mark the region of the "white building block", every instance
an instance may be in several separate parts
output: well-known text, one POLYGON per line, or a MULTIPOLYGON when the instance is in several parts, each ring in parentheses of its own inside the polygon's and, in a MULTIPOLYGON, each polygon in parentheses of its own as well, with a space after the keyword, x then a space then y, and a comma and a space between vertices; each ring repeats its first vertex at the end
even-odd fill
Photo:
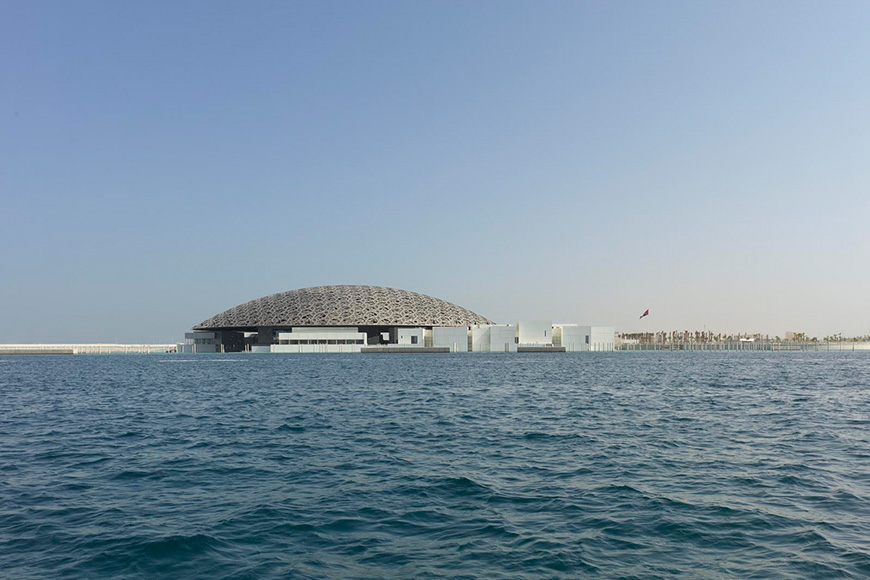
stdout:
POLYGON ((512 325, 494 325, 490 326, 475 326, 471 328, 472 338, 472 352, 516 352, 517 348, 516 337, 516 326, 512 325))
POLYGON ((270 352, 277 353, 336 353, 359 352, 365 344, 366 334, 358 331, 357 327, 295 327, 289 332, 281 332, 277 334, 278 344, 271 345, 270 352))
POLYGON ((452 352, 467 352, 468 348, 468 329, 465 325, 455 327, 432 327, 432 346, 437 347, 449 347, 452 352))
POLYGON ((549 345, 553 343, 552 330, 552 321, 521 321, 517 323, 517 334, 519 345, 549 345))
POLYGON ((390 330, 390 343, 406 346, 424 346, 424 328, 415 328, 395 327, 390 330))
POLYGON ((564 346, 567 352, 586 351, 611 351, 615 349, 615 332, 613 327, 600 327, 571 324, 556 324, 554 328, 554 344, 558 346, 564 346))

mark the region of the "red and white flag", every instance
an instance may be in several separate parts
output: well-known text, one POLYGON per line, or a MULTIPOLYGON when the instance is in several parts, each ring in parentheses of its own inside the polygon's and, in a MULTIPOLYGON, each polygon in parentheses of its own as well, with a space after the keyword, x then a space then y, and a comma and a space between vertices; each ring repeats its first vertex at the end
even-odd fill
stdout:
POLYGON ((647 309, 640 317, 639 319, 641 319, 649 315, 649 309, 647 309))

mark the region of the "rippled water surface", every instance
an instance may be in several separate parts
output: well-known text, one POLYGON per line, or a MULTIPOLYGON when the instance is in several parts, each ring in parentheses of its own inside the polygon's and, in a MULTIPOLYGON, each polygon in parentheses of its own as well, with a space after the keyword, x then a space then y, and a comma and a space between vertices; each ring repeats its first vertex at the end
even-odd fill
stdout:
POLYGON ((580 353, 535 355, 221 355, 0 357, 0 576, 7 578, 507 578, 870 578, 870 353, 580 353))

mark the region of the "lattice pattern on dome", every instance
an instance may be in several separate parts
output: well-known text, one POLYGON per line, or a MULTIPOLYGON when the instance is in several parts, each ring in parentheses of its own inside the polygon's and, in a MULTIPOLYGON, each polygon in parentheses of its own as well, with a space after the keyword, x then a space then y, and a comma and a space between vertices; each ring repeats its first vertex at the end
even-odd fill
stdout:
POLYGON ((471 311, 445 301, 419 293, 385 287, 344 285, 306 288, 279 293, 254 300, 227 310, 197 325, 194 329, 211 329, 241 327, 277 326, 283 327, 300 326, 460 326, 479 324, 493 324, 489 320, 471 311))

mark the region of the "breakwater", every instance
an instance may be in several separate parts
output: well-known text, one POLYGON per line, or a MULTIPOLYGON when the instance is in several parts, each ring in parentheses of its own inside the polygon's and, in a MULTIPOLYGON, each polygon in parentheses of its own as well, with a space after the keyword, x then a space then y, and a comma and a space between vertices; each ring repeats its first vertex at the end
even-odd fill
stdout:
POLYGON ((101 343, 85 344, 77 344, 0 344, 0 355, 39 355, 62 354, 143 354, 168 353, 175 352, 177 344, 105 344, 101 343))

